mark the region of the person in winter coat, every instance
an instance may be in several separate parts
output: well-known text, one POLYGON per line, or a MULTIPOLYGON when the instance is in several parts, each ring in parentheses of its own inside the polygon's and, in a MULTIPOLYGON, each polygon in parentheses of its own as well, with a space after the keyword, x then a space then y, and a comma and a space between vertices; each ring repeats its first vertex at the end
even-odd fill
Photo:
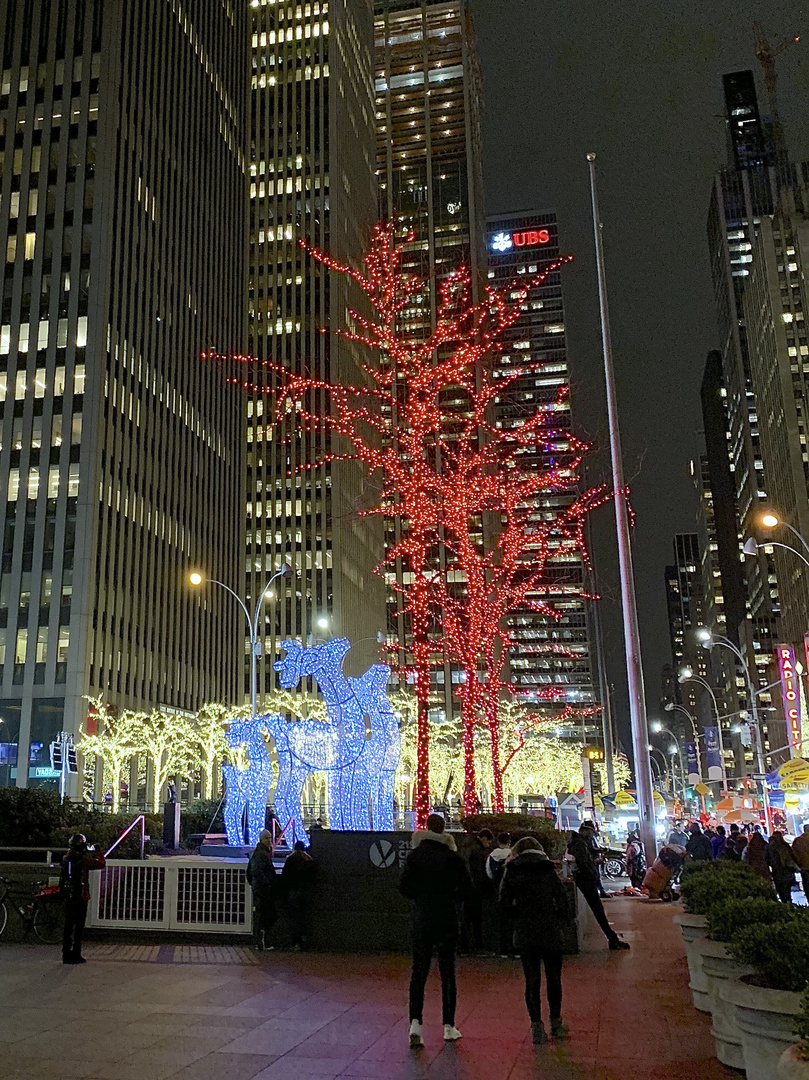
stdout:
POLYGON ((767 845, 767 861, 772 873, 772 877, 779 899, 785 903, 792 903, 792 891, 796 872, 799 868, 793 853, 781 832, 774 831, 767 845))
MULTIPOLYGON (((497 840, 497 845, 488 856, 486 863, 486 873, 495 891, 495 897, 499 896, 499 889, 506 863, 511 853, 511 839, 508 833, 499 833, 497 840)), ((513 928, 510 913, 497 903, 497 919, 499 946, 499 952, 501 957, 513 956, 512 947, 513 928)))
POLYGON ((424 993, 434 951, 438 952, 438 962, 442 988, 442 1008, 445 1041, 455 1041, 462 1036, 455 1026, 456 997, 455 956, 459 932, 459 907, 472 894, 472 883, 466 865, 457 851, 453 838, 445 832, 445 821, 440 815, 432 814, 427 818, 427 830, 414 832, 411 850, 399 883, 400 892, 413 901, 413 924, 412 967, 409 996, 410 1045, 417 1048, 423 1045, 422 1032, 424 993))
POLYGON ((531 1024, 533 1042, 538 1045, 547 1042, 547 1034, 542 1020, 541 997, 542 966, 544 965, 551 1034, 558 1040, 566 1038, 568 1030, 561 1017, 563 952, 566 930, 572 918, 567 893, 542 847, 534 837, 526 836, 517 842, 506 865, 500 887, 500 904, 512 915, 514 927, 514 945, 520 956, 525 979, 525 998, 531 1024))
POLYGON ((292 851, 285 861, 281 874, 281 882, 288 919, 290 924, 293 948, 300 951, 306 944, 306 925, 309 897, 317 871, 316 863, 306 850, 306 846, 303 841, 296 841, 292 851))
POLYGON ((805 826, 801 835, 797 836, 792 845, 792 853, 798 865, 801 877, 803 890, 808 902, 809 900, 809 826, 805 826))
POLYGON ((592 823, 584 821, 577 833, 572 834, 566 851, 575 861, 574 877, 577 887, 582 894, 608 940, 610 950, 628 950, 630 945, 618 937, 608 920, 599 893, 599 877, 592 844, 594 829, 592 823))
POLYGON ((768 844, 760 832, 753 831, 742 856, 743 861, 760 876, 769 882, 773 881, 768 860, 768 844))
POLYGON ((249 859, 246 874, 247 880, 252 890, 254 919, 254 941, 257 951, 274 949, 269 943, 270 932, 277 918, 276 902, 277 877, 272 857, 273 853, 273 837, 269 830, 265 829, 260 832, 259 841, 249 859))
POLYGON ((636 829, 628 833, 625 855, 625 862, 631 885, 637 889, 641 889, 646 870, 645 852, 641 841, 640 834, 636 829))
POLYGON ((714 859, 711 843, 709 839, 702 831, 700 825, 696 822, 692 822, 688 829, 690 837, 686 845, 686 851, 688 856, 695 861, 706 861, 714 859))
POLYGON ((716 834, 711 840, 711 845, 713 858, 716 859, 723 857, 727 842, 726 831, 723 825, 716 826, 716 834))
POLYGON ((83 964, 87 960, 80 954, 90 895, 89 884, 89 872, 105 868, 105 855, 89 848, 84 834, 77 833, 71 837, 68 851, 62 860, 59 883, 60 895, 64 902, 65 920, 62 951, 64 964, 83 964))
POLYGON ((464 906, 464 947, 471 951, 481 951, 483 947, 483 906, 484 894, 491 886, 486 873, 486 866, 488 855, 492 848, 493 838, 488 829, 470 835, 463 849, 463 853, 472 883, 472 892, 464 906))

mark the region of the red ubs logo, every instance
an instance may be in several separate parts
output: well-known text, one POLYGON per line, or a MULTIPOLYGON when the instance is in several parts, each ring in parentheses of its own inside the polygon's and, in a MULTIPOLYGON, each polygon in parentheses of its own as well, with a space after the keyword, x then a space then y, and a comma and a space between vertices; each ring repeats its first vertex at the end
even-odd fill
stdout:
POLYGON ((548 228, 538 230, 528 230, 520 232, 516 232, 512 234, 514 244, 518 247, 543 245, 549 243, 550 237, 548 228))

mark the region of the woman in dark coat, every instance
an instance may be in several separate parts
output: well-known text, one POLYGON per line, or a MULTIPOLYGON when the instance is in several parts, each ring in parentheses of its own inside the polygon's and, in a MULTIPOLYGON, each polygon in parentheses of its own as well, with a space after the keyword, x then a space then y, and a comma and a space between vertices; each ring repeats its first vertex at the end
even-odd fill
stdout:
POLYGON ((767 842, 760 832, 753 832, 742 856, 742 860, 763 879, 772 882, 772 876, 768 862, 768 847, 767 842))
POLYGON ((568 1030, 561 1018, 563 950, 566 930, 571 917, 567 894, 553 866, 538 841, 528 835, 516 843, 507 862, 500 887, 500 904, 513 915, 514 923, 514 946, 520 956, 525 977, 525 999, 529 1014, 534 1044, 541 1044, 548 1041, 541 1014, 541 971, 544 963, 551 1032, 556 1039, 564 1039, 568 1030))
POLYGON ((776 831, 772 835, 767 846, 767 861, 770 867, 775 888, 780 900, 785 903, 792 903, 792 891, 798 866, 797 862, 791 850, 782 833, 776 831))
POLYGON ((258 951, 275 948, 269 943, 271 930, 277 918, 276 905, 276 872, 273 862, 273 837, 269 830, 265 829, 260 832, 259 841, 250 858, 246 872, 247 881, 250 885, 253 897, 254 927, 254 938, 255 946, 258 951))

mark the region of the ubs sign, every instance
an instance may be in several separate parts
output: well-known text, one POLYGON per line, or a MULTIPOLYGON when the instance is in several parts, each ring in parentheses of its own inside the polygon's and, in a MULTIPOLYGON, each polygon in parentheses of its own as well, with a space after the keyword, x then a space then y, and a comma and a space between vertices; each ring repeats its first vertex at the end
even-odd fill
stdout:
POLYGON ((550 241, 550 230, 546 228, 525 230, 514 232, 499 232, 490 237, 490 247, 494 252, 503 253, 511 251, 515 248, 529 248, 547 245, 550 241))

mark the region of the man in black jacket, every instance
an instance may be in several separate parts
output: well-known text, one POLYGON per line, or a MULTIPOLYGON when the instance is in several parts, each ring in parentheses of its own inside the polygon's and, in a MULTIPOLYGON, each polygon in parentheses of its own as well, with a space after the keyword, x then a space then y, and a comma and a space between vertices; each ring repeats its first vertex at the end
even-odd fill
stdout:
POLYGON ((599 877, 592 844, 595 829, 591 822, 584 821, 577 833, 573 833, 568 844, 568 852, 575 860, 574 879, 579 890, 582 894, 608 940, 610 951, 625 950, 630 948, 628 943, 620 939, 608 921, 599 892, 599 877))
POLYGON ((423 1045, 422 1033, 424 991, 432 960, 433 952, 437 950, 442 989, 442 1006, 445 1041, 459 1040, 461 1034, 455 1026, 456 991, 455 968, 455 955, 459 932, 459 907, 472 893, 471 877, 450 836, 444 832, 445 822, 441 816, 432 813, 427 820, 427 830, 416 832, 399 887, 402 894, 414 901, 413 957, 409 999, 410 1017, 410 1043, 414 1048, 423 1045))

